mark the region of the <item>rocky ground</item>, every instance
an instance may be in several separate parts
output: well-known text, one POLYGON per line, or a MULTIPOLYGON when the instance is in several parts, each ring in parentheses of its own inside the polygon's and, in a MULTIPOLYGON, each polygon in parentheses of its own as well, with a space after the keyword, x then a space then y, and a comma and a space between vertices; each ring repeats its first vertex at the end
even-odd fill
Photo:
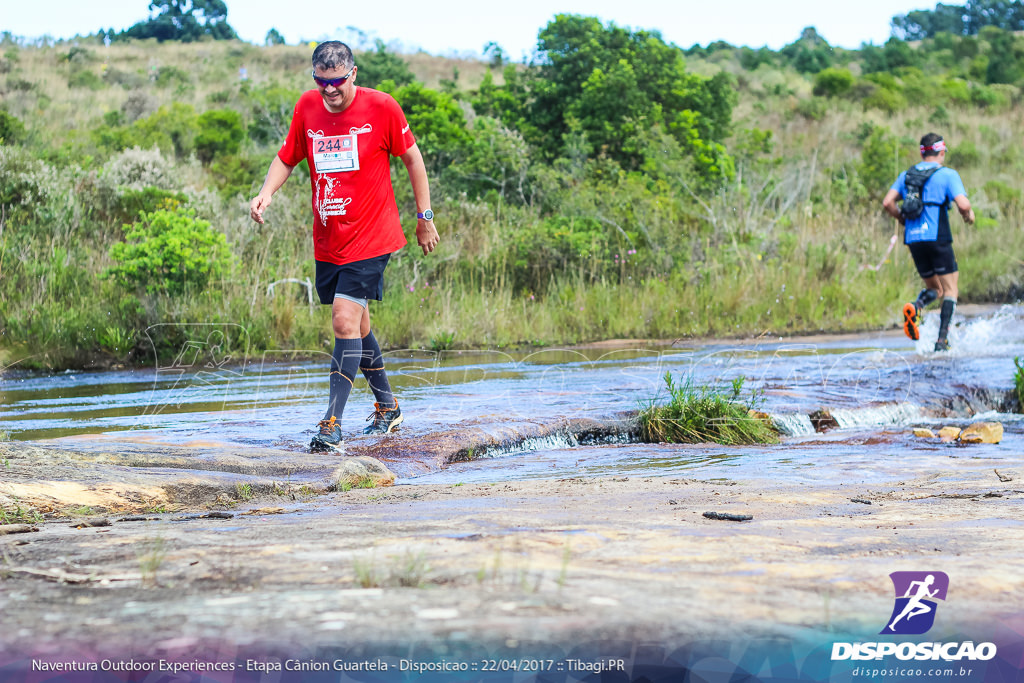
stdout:
POLYGON ((310 658, 342 646, 349 659, 417 651, 436 657, 542 656, 561 661, 585 644, 601 644, 583 659, 597 661, 617 642, 636 658, 640 647, 676 648, 698 639, 739 645, 751 638, 835 639, 846 633, 878 634, 893 606, 893 589, 887 574, 901 569, 947 572, 952 586, 932 636, 1024 628, 1024 461, 989 460, 981 450, 952 449, 947 468, 939 472, 892 453, 883 465, 892 475, 886 485, 858 485, 855 471, 841 484, 783 483, 750 470, 733 480, 706 481, 668 477, 578 478, 456 485, 397 485, 379 460, 358 455, 346 458, 268 451, 182 453, 181 449, 141 446, 116 452, 82 451, 28 444, 4 444, 0 496, 12 525, 1 529, 0 552, 0 648, 8 662, 74 657, 94 662, 99 656, 241 658, 243 653, 310 658), (747 521, 709 519, 704 512, 749 516, 747 521))

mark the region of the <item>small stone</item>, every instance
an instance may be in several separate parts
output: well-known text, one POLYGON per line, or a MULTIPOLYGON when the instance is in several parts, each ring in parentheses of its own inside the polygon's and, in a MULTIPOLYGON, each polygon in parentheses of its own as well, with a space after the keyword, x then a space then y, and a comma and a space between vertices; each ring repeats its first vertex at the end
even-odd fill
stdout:
POLYGON ((935 438, 936 434, 932 430, 925 428, 914 428, 913 433, 915 437, 928 438, 935 438))
POLYGON ((979 422, 969 426, 964 430, 960 436, 960 441, 964 443, 985 443, 996 444, 1001 441, 1003 434, 1003 427, 1001 423, 997 422, 979 422))
POLYGON ((953 441, 959 438, 962 432, 960 428, 953 426, 945 426, 939 430, 938 435, 944 442, 953 441))

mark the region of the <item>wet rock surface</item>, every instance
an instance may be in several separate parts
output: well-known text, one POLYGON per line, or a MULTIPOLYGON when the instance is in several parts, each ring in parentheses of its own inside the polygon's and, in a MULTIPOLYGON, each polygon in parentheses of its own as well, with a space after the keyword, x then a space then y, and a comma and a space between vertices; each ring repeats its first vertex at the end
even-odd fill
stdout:
MULTIPOLYGON (((28 473, 15 449, 5 451, 14 474, 2 484, 28 486, 60 473, 73 484, 66 462, 80 464, 91 483, 78 485, 131 502, 130 491, 159 490, 179 511, 105 516, 110 526, 77 525, 74 514, 55 510, 35 524, 39 532, 0 536, 0 611, 5 617, 0 650, 61 653, 72 643, 85 652, 148 653, 214 647, 311 648, 342 644, 351 649, 393 642, 455 648, 460 643, 570 643, 606 638, 642 639, 665 644, 701 637, 741 638, 745 632, 787 634, 881 628, 893 605, 889 572, 916 567, 938 568, 956 580, 956 600, 942 606, 949 623, 985 625, 1018 614, 1024 564, 1018 551, 1024 541, 1024 491, 1008 473, 1020 469, 1021 458, 958 457, 953 446, 943 468, 901 456, 885 480, 817 484, 813 479, 781 480, 755 467, 739 468, 732 479, 613 476, 466 484, 408 485, 330 490, 337 460, 310 458, 300 474, 325 485, 300 484, 297 472, 288 486, 238 489, 224 472, 161 467, 128 468, 112 453, 105 460, 32 451, 45 465, 28 473), (753 518, 738 524, 706 519, 707 510, 753 518)), ((228 453, 236 477, 281 476, 261 454, 228 453)), ((160 450, 153 458, 165 464, 176 454, 160 450)), ((223 457, 212 452, 203 457, 208 466, 223 457)), ((98 516, 79 511, 82 521, 98 516)))

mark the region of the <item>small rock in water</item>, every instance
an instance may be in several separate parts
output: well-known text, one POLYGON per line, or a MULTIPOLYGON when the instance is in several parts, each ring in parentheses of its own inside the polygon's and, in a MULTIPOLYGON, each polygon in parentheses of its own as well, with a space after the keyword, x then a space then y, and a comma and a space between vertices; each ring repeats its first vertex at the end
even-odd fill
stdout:
POLYGON ((839 428, 839 423, 827 408, 823 408, 809 414, 808 416, 816 432, 824 432, 830 429, 839 428))
POLYGON ((953 441, 959 438, 962 432, 960 428, 953 426, 945 426, 939 430, 938 436, 944 441, 953 441))
POLYGON ((936 434, 932 430, 925 428, 914 428, 913 433, 915 437, 928 438, 935 438, 936 434))
POLYGON ((1001 423, 997 422, 979 422, 971 425, 964 429, 960 436, 960 441, 964 443, 985 443, 996 444, 1001 441, 1003 434, 1003 427, 1001 423))

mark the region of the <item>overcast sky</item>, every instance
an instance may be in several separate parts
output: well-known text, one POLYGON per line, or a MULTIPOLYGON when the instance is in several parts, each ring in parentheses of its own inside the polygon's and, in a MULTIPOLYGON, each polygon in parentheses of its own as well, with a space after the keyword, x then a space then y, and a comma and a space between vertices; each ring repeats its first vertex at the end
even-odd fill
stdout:
MULTIPOLYGON (((813 25, 833 45, 856 49, 862 42, 882 43, 889 37, 891 16, 914 9, 933 8, 934 4, 901 0, 862 0, 851 2, 828 0, 722 0, 714 3, 707 0, 520 0, 508 3, 485 3, 478 0, 395 0, 377 3, 331 3, 302 0, 227 0, 229 21, 243 40, 262 44, 269 28, 276 28, 289 43, 334 37, 355 40, 347 27, 354 26, 374 38, 439 55, 480 53, 485 42, 496 41, 510 58, 518 61, 534 49, 537 33, 556 13, 579 13, 636 29, 658 30, 666 40, 683 47, 723 40, 738 45, 778 48, 794 40, 803 27, 813 25)), ((148 0, 102 0, 96 4, 79 0, 49 0, 42 5, 20 0, 0 0, 0 29, 25 37, 48 35, 57 38, 92 33, 101 28, 123 29, 148 17, 148 0)))

